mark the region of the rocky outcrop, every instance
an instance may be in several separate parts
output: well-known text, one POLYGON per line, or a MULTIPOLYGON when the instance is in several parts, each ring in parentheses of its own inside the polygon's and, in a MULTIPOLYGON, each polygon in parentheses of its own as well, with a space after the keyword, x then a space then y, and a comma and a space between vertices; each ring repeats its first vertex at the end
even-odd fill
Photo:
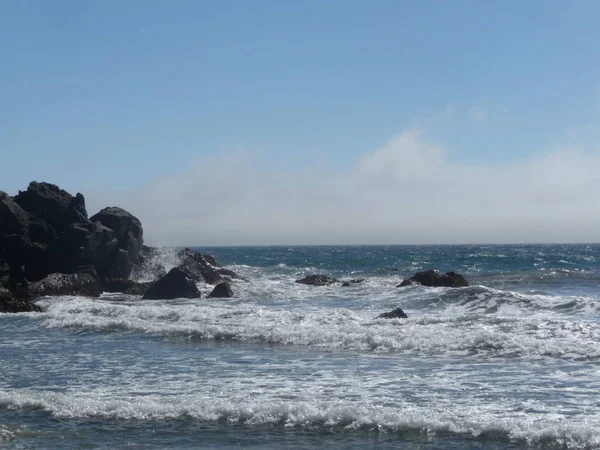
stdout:
POLYGON ((4 287, 0 287, 0 313, 36 312, 40 312, 41 308, 35 304, 32 298, 28 297, 18 297, 4 287))
POLYGON ((231 287, 229 283, 227 282, 222 282, 218 284, 217 284, 211 293, 210 293, 208 297, 211 298, 229 298, 233 296, 233 292, 231 287))
POLYGON ((112 231, 113 237, 117 242, 116 251, 106 260, 98 260, 96 267, 99 275, 111 278, 129 278, 134 264, 138 257, 143 243, 143 230, 140 220, 128 212, 118 207, 108 207, 91 217, 90 221, 99 223, 112 231))
POLYGON ((80 194, 73 196, 55 185, 48 183, 31 182, 26 191, 21 191, 13 198, 0 191, 0 256, 10 268, 22 267, 25 279, 32 281, 38 281, 53 273, 62 273, 67 274, 75 272, 75 268, 84 265, 93 265, 99 275, 108 278, 128 278, 142 246, 143 232, 140 221, 122 208, 105 208, 89 220, 87 214, 84 197, 80 194))
POLYGON ((391 311, 380 315, 376 318, 390 319, 399 318, 408 318, 408 317, 400 307, 399 307, 391 311))
POLYGON ((309 275, 302 279, 294 281, 297 283, 314 286, 325 286, 333 284, 339 282, 339 280, 335 278, 324 275, 313 274, 315 275, 309 275))
POLYGON ((186 298, 200 298, 200 293, 195 284, 185 271, 178 268, 173 268, 163 277, 151 285, 145 293, 142 299, 163 299, 186 298))
POLYGON ((45 296, 51 296, 74 295, 90 297, 98 297, 102 292, 102 288, 93 268, 88 272, 73 273, 69 274, 59 273, 55 273, 48 275, 41 280, 31 284, 28 288, 28 293, 34 297, 45 296))
POLYGON ((455 272, 448 272, 443 274, 436 270, 432 269, 424 272, 418 272, 410 278, 403 281, 398 287, 402 287, 417 284, 430 287, 464 287, 468 286, 467 280, 461 275, 455 272))
POLYGON ((32 216, 48 224, 53 230, 57 236, 68 226, 73 223, 87 221, 88 218, 83 195, 78 193, 75 197, 53 184, 47 183, 40 183, 33 181, 29 185, 26 191, 21 191, 14 197, 14 201, 24 210, 32 216))

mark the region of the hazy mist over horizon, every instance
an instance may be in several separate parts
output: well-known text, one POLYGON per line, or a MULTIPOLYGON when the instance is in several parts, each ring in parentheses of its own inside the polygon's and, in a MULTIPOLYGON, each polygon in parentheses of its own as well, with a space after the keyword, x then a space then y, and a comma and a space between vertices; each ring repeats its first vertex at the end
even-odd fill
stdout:
POLYGON ((105 206, 121 206, 143 222, 146 243, 153 245, 304 245, 566 243, 598 242, 600 177, 600 59, 594 57, 600 37, 600 4, 585 1, 532 3, 420 2, 243 2, 203 3, 183 0, 177 7, 134 0, 126 3, 10 2, 0 8, 1 57, 5 63, 0 90, 0 152, 7 163, 0 188, 13 196, 33 180, 51 182, 70 192, 84 194, 90 216, 105 206))

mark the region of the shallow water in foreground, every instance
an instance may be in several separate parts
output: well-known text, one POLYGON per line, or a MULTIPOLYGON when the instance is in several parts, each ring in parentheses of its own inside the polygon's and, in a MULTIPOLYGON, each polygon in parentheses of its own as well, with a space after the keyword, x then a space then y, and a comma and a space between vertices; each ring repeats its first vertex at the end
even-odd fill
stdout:
POLYGON ((45 312, 0 316, 0 448, 317 448, 405 448, 409 449, 600 448, 600 245, 545 246, 413 246, 226 248, 206 249, 250 281, 234 283, 235 299, 220 300, 141 301, 135 297, 107 295, 98 300, 73 297, 46 298, 40 302, 45 312), (465 273, 472 286, 458 289, 411 287, 395 288, 403 276, 431 267, 465 273), (367 278, 364 283, 350 287, 309 287, 293 281, 315 271, 343 278, 367 278), (373 317, 402 305, 410 319, 384 320, 373 317))

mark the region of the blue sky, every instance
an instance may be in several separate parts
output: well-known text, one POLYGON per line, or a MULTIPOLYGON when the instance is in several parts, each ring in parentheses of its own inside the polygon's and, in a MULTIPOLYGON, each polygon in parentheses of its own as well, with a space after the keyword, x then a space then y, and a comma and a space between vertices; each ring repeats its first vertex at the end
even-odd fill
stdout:
MULTIPOLYGON (((158 241, 206 244, 281 243, 466 242, 476 238, 469 226, 486 216, 486 209, 475 209, 466 216, 445 211, 416 213, 413 228, 401 228, 405 218, 390 215, 369 221, 359 220, 375 211, 352 212, 353 188, 373 157, 399 167, 381 190, 394 190, 397 198, 411 197, 410 170, 401 163, 413 154, 420 155, 418 166, 429 161, 427 148, 436 147, 444 161, 443 175, 428 170, 414 186, 434 186, 441 178, 448 182, 418 201, 432 202, 461 182, 452 177, 464 169, 470 174, 493 173, 498 186, 490 186, 490 201, 510 197, 517 203, 508 223, 479 223, 477 241, 597 240, 594 228, 600 221, 574 205, 572 223, 552 214, 561 204, 544 203, 535 217, 525 217, 539 201, 533 192, 523 204, 501 189, 519 179, 521 187, 551 161, 576 161, 582 165, 566 170, 567 182, 559 171, 540 180, 567 190, 572 200, 596 187, 597 177, 591 171, 582 185, 580 173, 595 167, 600 146, 600 4, 594 1, 450 1, 235 1, 203 2, 107 1, 4 1, 0 6, 0 152, 4 164, 0 188, 13 194, 34 179, 53 182, 68 190, 85 193, 89 208, 122 203, 144 219, 156 221, 161 210, 146 197, 159 195, 159 187, 186 199, 178 210, 168 207, 169 214, 186 216, 185 224, 146 225, 147 235, 158 241), (341 224, 331 218, 331 208, 301 201, 306 197, 333 198, 337 206, 348 202, 348 209, 340 210, 341 224), (456 232, 420 234, 426 221, 451 222, 456 232), (333 222, 340 226, 354 222, 347 234, 334 232, 333 222), (573 238, 572 228, 583 221, 590 226, 573 238), (263 232, 265 217, 280 217, 271 228, 263 232), (535 224, 553 228, 540 237, 535 224), (297 204, 282 218, 285 203, 297 204), (305 222, 297 230, 289 224, 293 221, 305 222), (531 165, 528 175, 515 173, 531 165), (208 207, 216 197, 222 205, 208 207)), ((455 193, 479 204, 467 191, 484 187, 464 184, 455 193)), ((384 208, 389 205, 372 202, 383 195, 376 191, 361 201, 384 208)), ((386 177, 376 173, 362 183, 371 186, 386 177)))

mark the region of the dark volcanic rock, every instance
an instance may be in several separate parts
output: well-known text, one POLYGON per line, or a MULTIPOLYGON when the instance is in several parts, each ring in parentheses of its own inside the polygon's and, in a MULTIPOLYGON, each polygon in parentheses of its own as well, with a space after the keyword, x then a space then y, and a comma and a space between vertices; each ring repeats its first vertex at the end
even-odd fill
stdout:
POLYGON ((194 282, 189 278, 187 273, 178 268, 173 268, 163 277, 151 285, 144 295, 142 299, 163 299, 186 298, 199 298, 200 294, 194 282))
POLYGON ((41 280, 30 285, 27 291, 34 297, 43 296, 78 295, 78 296, 99 297, 102 291, 98 277, 87 272, 85 273, 72 273, 68 274, 60 273, 53 273, 45 277, 41 280))
POLYGON ((58 234, 69 225, 76 222, 82 222, 87 220, 87 214, 83 195, 78 194, 74 197, 54 184, 46 183, 40 183, 33 181, 29 185, 26 191, 21 191, 14 197, 14 201, 30 214, 46 222, 55 229, 58 234))
POLYGON ((85 265, 93 265, 99 276, 110 277, 118 246, 118 242, 113 233, 110 229, 98 223, 88 222, 73 223, 63 232, 59 238, 49 246, 46 258, 47 272, 72 272, 74 267, 85 265))
POLYGON ((10 291, 0 286, 0 313, 7 313, 30 312, 40 312, 41 310, 39 306, 35 304, 31 298, 27 297, 18 298, 13 295, 10 291))
POLYGON ((143 230, 139 220, 126 211, 119 208, 105 208, 93 217, 94 221, 88 220, 84 197, 80 194, 73 196, 55 185, 48 183, 31 182, 26 191, 21 191, 13 198, 0 191, 0 255, 10 268, 23 266, 25 276, 28 280, 37 281, 52 273, 74 273, 79 265, 93 265, 99 275, 108 278, 126 278, 130 276, 133 263, 137 258, 142 244, 143 230))
POLYGON ((4 192, 0 191, 0 232, 2 235, 9 234, 23 234, 27 232, 29 222, 28 213, 24 210, 16 203, 4 192))
POLYGON ((139 255, 132 269, 131 278, 138 281, 155 281, 166 275, 166 268, 160 260, 160 253, 159 249, 142 245, 139 255))
POLYGON ((101 285, 104 292, 117 293, 122 293, 132 295, 143 295, 149 288, 153 283, 151 282, 138 282, 128 279, 112 279, 108 280, 104 279, 105 280, 101 280, 101 285))
POLYGON ((140 220, 128 212, 118 207, 109 207, 102 210, 89 219, 93 222, 98 222, 112 231, 114 236, 118 243, 117 248, 110 261, 104 266, 96 266, 99 274, 113 278, 129 278, 135 261, 137 260, 143 243, 143 230, 140 220))
POLYGON ((9 265, 23 266, 42 258, 45 251, 45 245, 32 240, 30 233, 32 229, 36 232, 48 225, 42 221, 31 216, 16 203, 5 192, 0 192, 0 251, 5 262, 9 265))
POLYGON ((365 279, 363 278, 361 279, 354 279, 346 281, 345 280, 342 284, 342 287, 349 287, 356 284, 359 284, 365 281, 365 279))
POLYGON ((418 272, 410 278, 403 281, 398 287, 408 286, 414 284, 419 284, 430 287, 464 287, 468 286, 467 280, 461 275, 454 272, 447 272, 446 274, 442 274, 438 271, 434 269, 422 272, 418 272))
POLYGON ((214 287, 213 291, 209 294, 208 298, 228 298, 233 296, 233 292, 231 287, 229 283, 227 282, 221 282, 214 287))
POLYGON ((302 279, 294 281, 298 283, 314 286, 326 286, 340 281, 335 278, 324 275, 313 275, 309 275, 302 279))
POLYGON ((408 318, 408 317, 400 307, 399 307, 394 310, 380 315, 377 318, 391 319, 396 318, 408 318))
POLYGON ((213 256, 201 254, 186 247, 177 254, 181 258, 181 262, 178 267, 187 273, 190 278, 195 281, 204 281, 209 284, 216 284, 227 280, 223 277, 228 276, 233 278, 232 274, 239 278, 235 273, 226 269, 218 269, 213 263, 219 264, 213 256), (226 271, 223 274, 219 271, 226 271))

